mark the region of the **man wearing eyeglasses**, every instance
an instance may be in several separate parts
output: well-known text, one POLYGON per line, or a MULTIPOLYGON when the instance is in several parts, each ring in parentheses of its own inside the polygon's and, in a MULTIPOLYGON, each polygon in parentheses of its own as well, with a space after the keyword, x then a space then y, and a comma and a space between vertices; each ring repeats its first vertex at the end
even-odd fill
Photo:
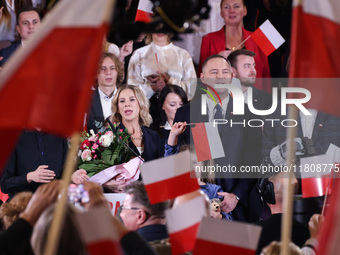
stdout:
POLYGON ((130 230, 135 231, 140 235, 148 242, 164 239, 168 237, 166 226, 165 211, 169 206, 169 202, 164 202, 156 204, 151 205, 149 200, 144 186, 142 182, 138 181, 130 184, 125 187, 126 196, 122 206, 120 216, 126 228, 130 230))

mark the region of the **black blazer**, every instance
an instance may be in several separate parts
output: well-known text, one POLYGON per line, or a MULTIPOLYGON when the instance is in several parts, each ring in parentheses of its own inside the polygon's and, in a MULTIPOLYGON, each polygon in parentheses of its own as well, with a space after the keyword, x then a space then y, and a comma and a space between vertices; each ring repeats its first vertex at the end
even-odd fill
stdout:
POLYGON ((105 121, 99 93, 98 89, 97 87, 94 91, 92 99, 92 102, 88 113, 87 122, 87 129, 89 133, 89 130, 93 129, 96 134, 100 128, 101 129, 103 126, 105 121))
POLYGON ((8 193, 10 200, 17 192, 30 191, 34 192, 40 184, 34 182, 28 183, 26 176, 29 172, 35 171, 39 165, 49 165, 48 169, 53 170, 56 175, 55 179, 60 179, 61 177, 68 148, 67 140, 56 136, 36 131, 23 131, 12 153, 2 174, 0 182, 1 189, 3 193, 8 193))
MULTIPOLYGON (((164 145, 162 148, 162 144, 159 136, 157 132, 147 127, 143 126, 141 128, 143 133, 144 145, 144 150, 141 156, 138 150, 132 141, 133 140, 129 140, 129 147, 133 149, 134 150, 136 154, 140 155, 145 161, 148 161, 159 158, 164 156, 164 145)), ((125 130, 125 127, 121 122, 117 128, 125 130)))
MULTIPOLYGON (((245 116, 232 114, 233 108, 233 101, 230 97, 225 118, 229 123, 222 126, 220 134, 225 154, 224 158, 215 159, 215 163, 221 166, 233 166, 239 170, 240 166, 253 165, 260 165, 261 137, 261 128, 249 128, 246 124, 246 128, 242 125, 236 125, 230 126, 230 120, 232 119, 234 123, 246 121, 253 117, 245 106, 245 116)), ((243 221, 246 220, 244 211, 248 203, 248 196, 252 187, 257 183, 255 179, 240 178, 234 174, 229 172, 227 173, 216 173, 216 183, 221 186, 224 191, 227 192, 236 194, 240 199, 238 205, 233 212, 235 219, 243 221)), ((208 115, 200 115, 201 105, 200 100, 194 100, 189 104, 185 105, 177 110, 174 122, 185 121, 188 123, 207 122, 209 121, 208 115)), ((190 143, 190 133, 191 129, 187 128, 184 134, 179 139, 179 144, 190 143)))
POLYGON ((0 62, 0 66, 3 66, 5 63, 16 50, 21 44, 21 41, 18 42, 13 44, 8 47, 5 48, 0 51, 0 56, 4 57, 3 58, 0 62))

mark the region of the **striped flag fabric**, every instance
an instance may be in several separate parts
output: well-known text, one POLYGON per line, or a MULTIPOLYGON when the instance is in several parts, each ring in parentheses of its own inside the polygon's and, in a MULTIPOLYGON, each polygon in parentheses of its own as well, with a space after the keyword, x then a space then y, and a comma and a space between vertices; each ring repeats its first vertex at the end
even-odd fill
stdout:
POLYGON ((143 181, 151 204, 162 202, 199 189, 198 182, 194 172, 189 150, 167 157, 154 160, 142 164, 140 168, 143 181))
POLYGON ((91 209, 85 213, 81 212, 77 212, 76 215, 77 226, 81 237, 85 244, 88 250, 91 255, 98 255, 107 254, 118 255, 123 254, 120 247, 119 242, 119 234, 115 228, 112 222, 112 217, 111 213, 106 205, 104 206, 99 206, 91 209))
POLYGON ((285 41, 284 39, 276 29, 271 23, 268 19, 258 28, 254 32, 251 36, 252 38, 261 49, 264 53, 267 57, 268 56, 282 45, 285 41))
POLYGON ((339 59, 340 53, 339 43, 340 37, 340 16, 337 14, 340 13, 340 1, 336 0, 317 0, 309 1, 293 0, 293 7, 291 45, 289 78, 305 78, 303 79, 294 79, 294 83, 290 83, 289 86, 299 87, 308 89, 312 95, 311 100, 304 106, 311 108, 337 116, 340 114, 338 103, 340 91, 339 81, 340 73, 340 63, 339 59), (319 87, 322 83, 322 89, 319 87))
POLYGON ((151 17, 153 14, 153 10, 152 12, 153 7, 153 3, 149 0, 139 0, 139 1, 136 14, 135 21, 139 21, 142 22, 147 23, 151 22, 151 17))
POLYGON ((198 160, 199 162, 203 161, 217 158, 224 157, 225 155, 220 136, 217 126, 214 127, 214 123, 197 123, 191 130, 198 160))
POLYGON ((327 194, 332 194, 334 173, 339 172, 340 168, 339 161, 340 163, 340 148, 331 143, 326 153, 326 154, 311 157, 301 158, 301 168, 300 166, 301 172, 302 196, 303 198, 323 196, 327 194))
POLYGON ((258 244, 261 232, 261 227, 256 225, 243 223, 241 222, 227 221, 211 218, 203 218, 199 230, 193 253, 193 255, 219 254, 238 255, 240 254, 245 255, 251 255, 255 254, 258 244))
POLYGON ((106 33, 113 9, 113 0, 74 0, 72 1, 60 1, 51 11, 42 22, 38 30, 32 36, 25 46, 18 49, 5 64, 0 74, 0 134, 6 145, 6 150, 0 155, 0 170, 6 161, 17 139, 23 128, 32 129, 38 128, 46 132, 65 137, 69 137, 76 131, 81 131, 85 112, 87 112, 92 94, 91 88, 95 79, 102 47, 102 40, 106 33))
POLYGON ((169 235, 171 246, 171 254, 182 254, 189 251, 193 250, 198 230, 203 217, 207 216, 206 214, 205 199, 201 196, 193 199, 183 204, 166 211, 166 217, 167 227, 169 235))

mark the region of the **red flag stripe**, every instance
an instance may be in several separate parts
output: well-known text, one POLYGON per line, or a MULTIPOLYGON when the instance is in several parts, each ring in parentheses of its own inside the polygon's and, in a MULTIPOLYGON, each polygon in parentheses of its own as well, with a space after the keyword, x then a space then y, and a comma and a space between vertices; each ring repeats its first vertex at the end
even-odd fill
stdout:
POLYGON ((328 185, 330 185, 328 192, 328 194, 331 194, 332 188, 332 179, 330 178, 302 178, 301 182, 302 186, 302 197, 305 198, 312 197, 325 196, 328 185))
POLYGON ((91 255, 101 255, 105 254, 116 255, 121 254, 121 252, 118 244, 111 240, 100 240, 100 242, 98 242, 87 244, 87 248, 91 255))
POLYGON ((251 36, 252 38, 257 44, 265 54, 267 56, 269 56, 272 52, 276 50, 276 49, 267 37, 262 31, 261 29, 257 29, 251 36))
POLYGON ((199 162, 212 159, 208 138, 206 130, 204 123, 199 123, 193 128, 192 129, 192 134, 196 150, 197 158, 199 162))
POLYGON ((151 14, 142 10, 137 10, 136 14, 135 21, 141 21, 139 22, 150 23, 151 21, 151 14))
POLYGON ((196 241, 195 248, 193 252, 193 255, 197 255, 216 254, 222 254, 224 253, 230 255, 240 255, 238 254, 247 255, 253 255, 255 254, 255 250, 247 249, 242 247, 238 247, 230 245, 213 242, 201 239, 197 239, 196 241))
POLYGON ((182 254, 188 251, 190 251, 194 249, 195 241, 200 223, 198 223, 190 227, 177 232, 171 233, 169 235, 171 244, 171 248, 172 254, 182 254))
POLYGON ((166 179, 162 181, 157 182, 145 185, 145 187, 149 197, 150 203, 153 204, 165 201, 176 197, 199 189, 199 186, 196 178, 191 178, 190 175, 195 176, 193 171, 180 175, 176 176, 172 178, 166 179))

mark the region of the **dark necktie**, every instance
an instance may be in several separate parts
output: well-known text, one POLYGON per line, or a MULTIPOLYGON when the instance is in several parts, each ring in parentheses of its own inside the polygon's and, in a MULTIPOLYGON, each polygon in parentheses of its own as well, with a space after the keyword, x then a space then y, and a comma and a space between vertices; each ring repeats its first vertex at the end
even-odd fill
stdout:
MULTIPOLYGON (((214 119, 223 119, 222 109, 221 105, 217 104, 216 104, 214 108, 215 110, 214 119)), ((219 133, 221 130, 222 125, 217 125, 219 133)))

